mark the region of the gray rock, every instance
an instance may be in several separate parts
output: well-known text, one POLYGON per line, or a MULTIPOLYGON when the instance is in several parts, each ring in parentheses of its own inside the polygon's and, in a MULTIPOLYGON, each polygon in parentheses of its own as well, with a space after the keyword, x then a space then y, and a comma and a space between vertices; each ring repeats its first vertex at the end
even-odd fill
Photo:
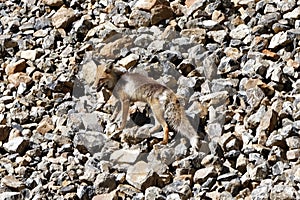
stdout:
POLYGON ((20 192, 4 192, 0 194, 0 199, 5 200, 18 200, 22 198, 22 196, 20 192))
POLYGON ((287 32, 281 31, 283 32, 280 32, 274 35, 271 40, 268 47, 272 49, 275 48, 279 47, 280 46, 284 46, 292 42, 293 38, 292 35, 287 32))
POLYGON ((140 151, 139 149, 135 150, 131 150, 119 149, 121 150, 114 151, 110 156, 110 161, 116 164, 133 164, 137 162, 141 155, 140 151))
POLYGON ((217 177, 217 175, 218 175, 216 170, 214 166, 210 166, 212 167, 208 167, 197 170, 194 175, 193 180, 196 183, 201 183, 199 184, 206 182, 208 178, 213 177, 217 177))
POLYGON ((229 57, 224 57, 220 60, 220 64, 218 66, 218 73, 221 74, 228 73, 236 70, 239 69, 239 65, 236 61, 229 57))
POLYGON ((145 199, 150 200, 161 200, 165 199, 164 195, 163 194, 163 190, 157 187, 153 186, 148 188, 145 190, 145 199))
POLYGON ((271 12, 273 13, 269 13, 265 15, 264 15, 259 19, 258 23, 259 25, 263 25, 267 27, 272 25, 279 20, 281 16, 280 15, 278 12, 271 12))
POLYGON ((300 149, 300 137, 296 136, 294 136, 286 138, 286 142, 288 147, 291 149, 300 149))
POLYGON ((94 184, 95 192, 99 194, 108 193, 115 189, 117 186, 117 184, 115 178, 112 174, 102 173, 97 176, 95 181, 94 184))
POLYGON ((240 40, 245 38, 249 33, 250 35, 250 31, 251 31, 249 27, 248 26, 244 24, 241 24, 239 25, 229 33, 229 36, 234 39, 240 39, 240 40))
POLYGON ((17 138, 13 138, 13 139, 8 141, 8 142, 3 144, 4 149, 9 152, 12 153, 17 153, 21 154, 25 152, 29 144, 29 140, 23 137, 15 137, 17 138))
POLYGON ((127 181, 136 188, 138 189, 145 190, 145 189, 150 187, 151 186, 161 186, 162 182, 161 178, 156 173, 149 164, 143 161, 139 161, 134 165, 129 167, 127 171, 126 178, 127 181))
POLYGON ((151 21, 151 14, 148 12, 140 10, 133 10, 130 15, 129 17, 128 24, 131 26, 137 27, 141 27, 145 26, 146 27, 150 25, 151 21))
POLYGON ((284 185, 275 185, 275 186, 271 188, 270 194, 270 198, 271 200, 280 199, 298 199, 300 196, 299 192, 293 187, 292 186, 284 185))
POLYGON ((74 145, 80 152, 85 153, 89 152, 92 154, 96 154, 94 153, 100 152, 107 140, 107 136, 98 132, 89 131, 85 132, 80 132, 76 134, 73 141, 74 143, 74 145))

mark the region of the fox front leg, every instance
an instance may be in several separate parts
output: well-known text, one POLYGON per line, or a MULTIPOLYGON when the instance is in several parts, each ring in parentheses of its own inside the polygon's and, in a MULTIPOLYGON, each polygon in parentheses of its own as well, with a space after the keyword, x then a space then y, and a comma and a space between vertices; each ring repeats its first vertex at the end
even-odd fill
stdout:
POLYGON ((154 127, 150 129, 151 134, 152 133, 159 129, 160 126, 162 126, 164 132, 163 141, 162 140, 161 144, 166 144, 168 143, 168 139, 169 131, 168 126, 164 118, 164 111, 165 110, 161 109, 161 104, 160 106, 159 102, 157 102, 150 105, 155 118, 155 123, 154 127))
POLYGON ((118 101, 116 104, 116 106, 112 115, 110 118, 111 121, 115 121, 117 118, 118 117, 119 119, 118 115, 121 109, 121 105, 119 104, 122 104, 118 101))
POLYGON ((125 101, 121 101, 122 113, 122 120, 121 124, 119 128, 119 130, 123 130, 125 128, 127 120, 128 114, 130 103, 130 101, 128 100, 123 100, 125 101))

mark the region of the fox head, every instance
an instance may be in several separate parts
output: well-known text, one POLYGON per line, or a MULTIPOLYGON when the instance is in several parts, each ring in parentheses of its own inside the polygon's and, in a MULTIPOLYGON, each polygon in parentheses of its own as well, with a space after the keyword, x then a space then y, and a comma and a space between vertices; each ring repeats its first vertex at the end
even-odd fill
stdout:
POLYGON ((92 87, 98 91, 101 90, 102 87, 104 87, 107 89, 112 91, 114 88, 119 78, 125 72, 122 72, 113 66, 113 62, 108 64, 104 66, 102 65, 98 65, 96 73, 95 81, 92 87))

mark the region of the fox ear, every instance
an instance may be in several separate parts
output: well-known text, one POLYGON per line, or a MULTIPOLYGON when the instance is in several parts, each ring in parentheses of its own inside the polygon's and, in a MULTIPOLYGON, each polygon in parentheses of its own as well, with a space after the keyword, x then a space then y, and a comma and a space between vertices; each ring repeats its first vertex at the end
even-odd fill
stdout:
POLYGON ((107 73, 111 73, 111 72, 113 68, 113 63, 108 63, 110 64, 107 64, 105 68, 106 68, 105 71, 107 73))

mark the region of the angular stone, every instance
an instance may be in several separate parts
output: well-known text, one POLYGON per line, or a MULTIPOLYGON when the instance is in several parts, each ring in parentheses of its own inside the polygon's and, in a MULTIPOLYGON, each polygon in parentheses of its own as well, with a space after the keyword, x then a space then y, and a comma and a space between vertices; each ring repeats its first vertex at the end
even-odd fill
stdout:
POLYGON ((76 134, 73 141, 74 145, 81 153, 85 153, 90 152, 92 155, 96 153, 101 151, 107 141, 107 136, 104 134, 98 132, 88 131, 86 132, 80 132, 76 134))
POLYGON ((200 43, 204 42, 205 40, 206 34, 206 30, 201 28, 193 28, 191 29, 185 29, 180 32, 181 35, 185 37, 190 37, 188 38, 193 37, 194 39, 194 41, 196 41, 200 43))
POLYGON ((136 65, 139 59, 139 56, 136 54, 131 54, 127 56, 119 61, 119 64, 127 69, 128 69, 136 65))
POLYGON ((257 181, 265 179, 268 175, 269 168, 267 164, 265 163, 261 163, 263 164, 258 165, 254 167, 255 166, 249 166, 248 164, 247 169, 247 170, 249 174, 250 179, 253 181, 257 181))
POLYGON ((14 87, 18 87, 22 81, 24 83, 27 85, 28 85, 32 82, 32 78, 25 73, 23 72, 18 72, 13 74, 12 74, 8 77, 8 81, 13 84, 16 86, 14 87))
POLYGON ((117 191, 115 190, 107 194, 100 194, 93 197, 92 200, 118 200, 118 198, 117 191))
POLYGON ((134 165, 129 167, 127 171, 126 178, 127 182, 132 185, 136 188, 141 190, 145 190, 145 189, 150 187, 151 186, 158 186, 158 188, 161 184, 161 180, 159 176, 157 174, 152 168, 149 164, 143 161, 139 161, 134 165))
POLYGON ((300 149, 292 149, 294 150, 290 150, 286 152, 286 156, 288 160, 294 160, 299 158, 300 156, 300 149))
POLYGON ((163 193, 162 189, 161 189, 157 187, 153 186, 148 188, 145 190, 145 199, 153 200, 155 199, 159 200, 160 199, 164 199, 163 193))
POLYGON ((150 11, 154 6, 159 5, 164 5, 169 6, 169 2, 165 0, 139 0, 141 1, 137 1, 133 7, 134 8, 141 10, 150 11))
POLYGON ((75 16, 75 11, 71 8, 67 8, 64 6, 62 6, 59 10, 58 9, 54 15, 53 15, 51 19, 52 19, 52 23, 55 28, 62 28, 64 29, 68 27, 75 19, 76 15, 75 16))
POLYGON ((120 38, 115 40, 115 41, 109 43, 102 47, 100 51, 100 56, 102 56, 107 59, 115 59, 119 57, 123 48, 127 48, 131 46, 133 42, 131 38, 128 36, 127 36, 120 38))
POLYGON ((110 160, 115 163, 123 164, 125 163, 129 164, 133 164, 137 161, 140 156, 141 155, 140 150, 131 150, 121 149, 113 152, 110 156, 110 160))
POLYGON ((32 60, 32 61, 36 60, 36 59, 38 56, 38 52, 35 48, 35 50, 28 50, 20 51, 20 57, 27 60, 32 60))
POLYGON ((225 56, 224 58, 223 56, 218 67, 218 72, 219 74, 223 74, 231 72, 236 70, 239 69, 239 65, 236 60, 231 59, 233 58, 227 57, 225 56))
POLYGON ((64 3, 64 1, 62 0, 41 0, 47 5, 57 7, 62 6, 64 3))
POLYGON ((96 178, 95 182, 94 183, 94 187, 96 191, 96 193, 100 194, 103 193, 108 193, 115 189, 117 187, 117 183, 115 179, 114 175, 106 173, 100 173, 96 178))
POLYGON ((22 154, 27 148, 29 144, 29 140, 23 137, 18 137, 14 138, 10 140, 6 143, 3 144, 4 149, 9 152, 12 153, 17 153, 22 154))
POLYGON ((240 39, 238 40, 244 39, 249 33, 250 35, 251 30, 250 29, 247 25, 243 24, 239 25, 229 33, 230 37, 234 39, 240 39))
POLYGON ((258 128, 261 131, 267 130, 268 132, 272 132, 275 128, 277 124, 278 120, 277 118, 278 114, 270 107, 268 107, 267 111, 266 111, 261 120, 258 128))
POLYGON ((283 32, 280 32, 274 35, 271 40, 268 47, 272 49, 280 46, 284 46, 292 42, 293 41, 293 37, 287 32, 281 31, 283 32))
POLYGON ((286 138, 286 142, 288 147, 291 149, 300 149, 300 137, 296 136, 294 136, 286 138))
POLYGON ((5 71, 7 75, 9 75, 13 74, 17 72, 22 72, 26 67, 26 61, 23 59, 20 60, 14 63, 10 63, 7 67, 6 65, 5 71))
POLYGON ((217 172, 214 166, 210 166, 212 167, 208 167, 197 170, 194 175, 193 180, 196 183, 200 183, 200 184, 205 182, 208 178, 212 177, 216 177, 217 176, 217 172))
POLYGON ((299 199, 300 197, 299 191, 296 190, 293 186, 287 185, 276 185, 272 187, 270 193, 270 200, 285 199, 299 199))
POLYGON ((269 13, 265 15, 264 15, 260 18, 259 19, 258 24, 261 25, 266 26, 266 27, 270 25, 272 25, 280 19, 280 14, 276 12, 272 13, 269 13))
POLYGON ((226 30, 217 30, 215 31, 211 31, 207 32, 207 36, 210 38, 211 38, 216 42, 220 44, 222 44, 224 41, 227 35, 228 34, 226 30))
POLYGON ((9 135, 9 127, 6 125, 0 125, 0 141, 3 141, 7 139, 9 135))
POLYGON ((283 17, 285 19, 299 19, 300 15, 300 6, 299 6, 292 11, 284 14, 283 17))
POLYGON ((22 196, 20 192, 2 192, 4 193, 0 193, 0 199, 3 200, 17 200, 22 199, 23 196, 22 196))
POLYGON ((130 15, 129 18, 128 22, 129 26, 138 27, 146 27, 150 25, 151 21, 151 14, 148 12, 140 10, 133 10, 130 15))
POLYGON ((55 130, 54 129, 54 127, 52 119, 50 117, 46 117, 42 119, 39 124, 37 128, 37 131, 42 134, 45 135, 47 132, 55 130))
POLYGON ((1 179, 1 183, 11 188, 13 188, 19 190, 19 191, 25 188, 25 184, 21 181, 15 178, 15 177, 11 175, 8 175, 6 176, 1 179))
POLYGON ((174 14, 172 10, 169 6, 161 5, 157 5, 159 6, 155 6, 152 10, 151 8, 151 23, 152 25, 156 25, 157 24, 163 20, 169 19, 173 17, 174 14))

